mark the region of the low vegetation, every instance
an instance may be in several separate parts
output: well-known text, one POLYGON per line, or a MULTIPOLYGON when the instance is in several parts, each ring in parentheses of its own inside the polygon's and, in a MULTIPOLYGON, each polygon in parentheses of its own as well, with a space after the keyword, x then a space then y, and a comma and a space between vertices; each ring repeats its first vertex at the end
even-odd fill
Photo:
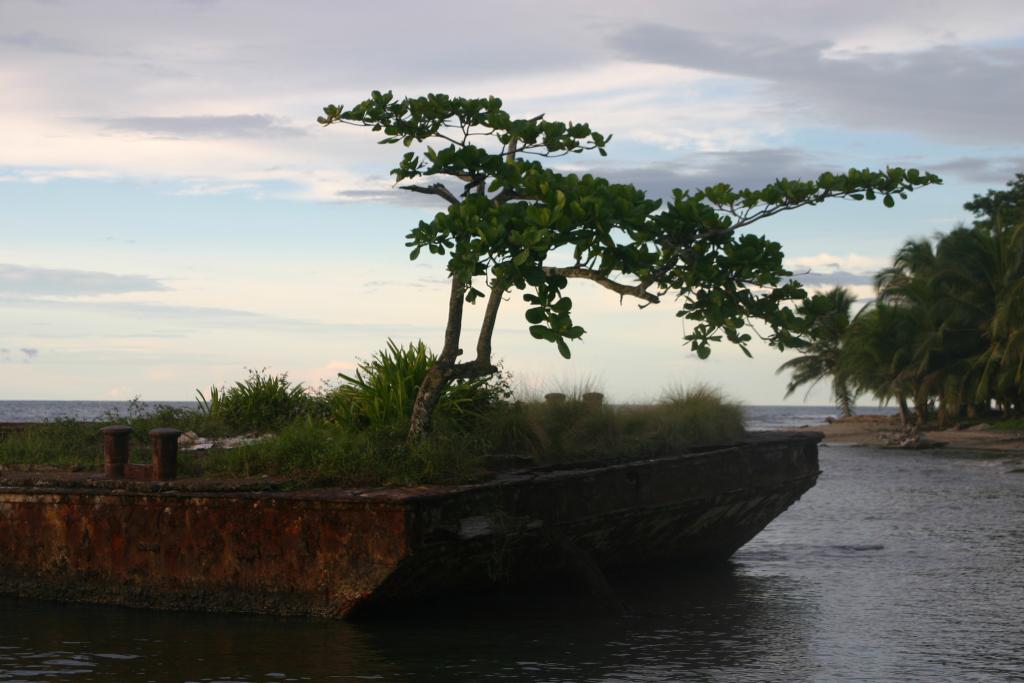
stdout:
POLYGON ((309 484, 368 486, 466 482, 488 477, 495 469, 604 460, 656 457, 739 440, 744 433, 742 409, 708 386, 673 390, 647 405, 608 405, 590 383, 561 389, 559 401, 513 394, 507 374, 452 383, 446 390, 435 416, 434 429, 418 440, 407 440, 408 423, 420 381, 436 358, 421 342, 404 346, 389 341, 387 347, 334 384, 311 391, 283 376, 255 370, 235 385, 200 393, 195 411, 158 407, 148 410, 136 400, 125 414, 108 414, 99 424, 60 419, 16 431, 0 432, 0 465, 45 465, 76 469, 98 469, 102 466, 99 427, 122 422, 133 427, 133 461, 144 462, 148 455, 146 432, 155 426, 171 426, 207 437, 270 432, 268 438, 236 447, 179 453, 180 476, 245 477, 264 475, 309 484))

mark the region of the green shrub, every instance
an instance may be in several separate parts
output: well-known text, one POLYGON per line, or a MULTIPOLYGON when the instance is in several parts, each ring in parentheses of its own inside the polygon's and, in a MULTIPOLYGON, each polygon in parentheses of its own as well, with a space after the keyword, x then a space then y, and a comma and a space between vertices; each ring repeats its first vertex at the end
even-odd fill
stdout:
POLYGON ((223 421, 228 426, 236 429, 262 431, 278 428, 303 414, 310 405, 310 400, 302 384, 291 384, 286 373, 270 375, 265 368, 261 370, 249 369, 247 378, 226 389, 211 387, 209 400, 201 391, 197 390, 199 411, 210 419, 223 421))
MULTIPOLYGON (((431 366, 436 362, 436 356, 420 341, 403 347, 389 338, 386 348, 374 354, 370 360, 359 363, 353 375, 339 373, 342 383, 332 391, 328 399, 334 418, 340 423, 356 429, 387 426, 404 421, 407 427, 418 390, 431 366)), ((458 380, 448 386, 442 395, 437 411, 438 419, 452 418, 462 423, 479 416, 508 393, 507 382, 499 372, 497 376, 467 380, 458 380)))

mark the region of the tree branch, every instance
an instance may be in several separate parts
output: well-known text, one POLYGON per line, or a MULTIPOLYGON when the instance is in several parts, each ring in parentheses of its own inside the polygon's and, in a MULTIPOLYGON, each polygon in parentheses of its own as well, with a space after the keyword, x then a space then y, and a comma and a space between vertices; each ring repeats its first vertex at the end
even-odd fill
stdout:
POLYGON ((632 296, 643 300, 649 303, 660 303, 658 296, 649 292, 641 285, 632 286, 623 284, 610 279, 605 275, 597 271, 578 267, 544 267, 543 269, 546 275, 559 275, 568 278, 588 279, 623 296, 632 296))
POLYGON ((400 186, 399 189, 405 190, 418 193, 435 195, 444 198, 451 204, 456 205, 460 203, 458 198, 453 194, 441 183, 436 183, 427 187, 422 186, 412 185, 400 186))
POLYGON ((477 361, 491 365, 491 342, 498 312, 506 288, 501 280, 495 278, 492 282, 489 296, 485 310, 477 345, 477 361))
POLYGON ((444 342, 441 352, 438 357, 436 365, 442 367, 442 374, 447 374, 454 365, 457 358, 463 351, 459 348, 461 334, 464 303, 464 295, 467 287, 458 277, 452 274, 447 326, 445 330, 444 342))

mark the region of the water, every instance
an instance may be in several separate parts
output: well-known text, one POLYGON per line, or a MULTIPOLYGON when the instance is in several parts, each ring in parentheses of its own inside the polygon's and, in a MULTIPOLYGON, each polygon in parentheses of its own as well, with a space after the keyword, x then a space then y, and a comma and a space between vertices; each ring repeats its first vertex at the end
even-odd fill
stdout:
MULTIPOLYGON (((840 414, 834 406, 743 406, 747 427, 750 431, 769 430, 776 430, 799 427, 811 427, 823 423, 829 418, 836 418, 840 414)), ((898 412, 892 407, 881 407, 869 406, 855 408, 855 414, 860 415, 894 415, 898 412)))
POLYGON ((49 401, 45 400, 23 401, 0 400, 0 422, 40 422, 62 418, 70 418, 86 421, 102 420, 110 414, 127 415, 130 411, 140 409, 144 410, 160 404, 177 408, 196 408, 196 401, 165 401, 148 403, 144 402, 138 403, 127 401, 49 401))
POLYGON ((725 570, 702 574, 668 573, 612 580, 631 613, 624 618, 605 617, 582 595, 506 597, 457 608, 444 603, 422 611, 367 623, 147 612, 0 598, 0 681, 477 681, 610 682, 701 681, 1024 681, 1024 471, 1020 458, 827 447, 821 449, 822 476, 817 486, 737 554, 725 570))
MULTIPOLYGON (((38 422, 64 417, 69 417, 81 420, 98 420, 112 413, 124 415, 134 408, 129 401, 0 401, 0 422, 38 422)), ((748 425, 751 430, 767 430, 812 425, 824 422, 826 418, 838 416, 833 406, 744 406, 748 425)), ((160 401, 162 402, 140 403, 139 407, 166 405, 179 408, 196 408, 196 401, 160 401)), ((857 409, 858 414, 894 414, 894 410, 889 408, 863 407, 857 409)))

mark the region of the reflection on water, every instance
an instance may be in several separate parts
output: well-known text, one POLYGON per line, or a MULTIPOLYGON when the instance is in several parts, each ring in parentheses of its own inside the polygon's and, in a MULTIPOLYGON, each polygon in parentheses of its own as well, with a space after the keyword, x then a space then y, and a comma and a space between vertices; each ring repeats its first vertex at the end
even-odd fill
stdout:
POLYGON ((609 618, 583 594, 506 596, 457 607, 443 603, 383 620, 359 624, 293 619, 160 613, 0 599, 0 681, 184 681, 391 680, 602 681, 1003 680, 1024 676, 1024 478, 1003 460, 959 455, 902 454, 868 449, 823 448, 823 475, 816 488, 738 554, 725 571, 696 574, 655 574, 612 579, 630 614, 622 618, 609 618))

